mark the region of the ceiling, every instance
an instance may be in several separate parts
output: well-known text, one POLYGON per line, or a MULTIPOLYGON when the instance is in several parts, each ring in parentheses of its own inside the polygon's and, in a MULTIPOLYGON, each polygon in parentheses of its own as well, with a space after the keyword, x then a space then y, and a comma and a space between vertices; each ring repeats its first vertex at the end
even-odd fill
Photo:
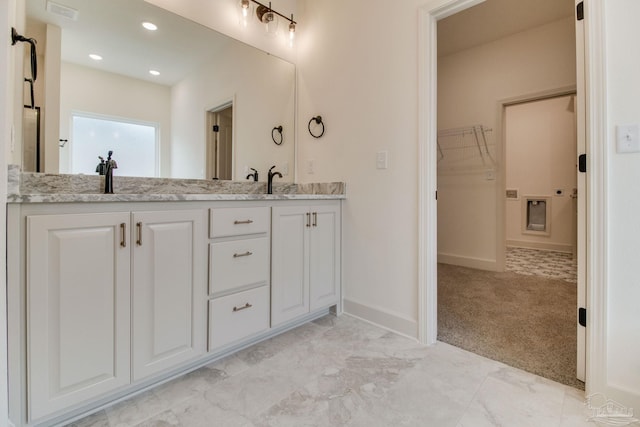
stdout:
POLYGON ((439 21, 438 26, 438 55, 443 56, 483 44, 554 21, 574 15, 574 0, 486 0, 485 2, 439 21))
POLYGON ((75 9, 78 13, 78 19, 74 20, 46 11, 47 0, 26 0, 27 16, 33 20, 56 25, 62 28, 62 60, 115 73, 170 86, 181 80, 186 74, 211 57, 221 45, 228 43, 231 39, 212 30, 140 0, 53 0, 53 3, 75 9), (150 21, 158 25, 158 30, 153 32, 143 29, 140 24, 145 21, 150 21), (91 53, 100 54, 104 60, 96 62, 87 57, 91 53), (148 73, 151 68, 161 72, 160 76, 152 76, 148 73))

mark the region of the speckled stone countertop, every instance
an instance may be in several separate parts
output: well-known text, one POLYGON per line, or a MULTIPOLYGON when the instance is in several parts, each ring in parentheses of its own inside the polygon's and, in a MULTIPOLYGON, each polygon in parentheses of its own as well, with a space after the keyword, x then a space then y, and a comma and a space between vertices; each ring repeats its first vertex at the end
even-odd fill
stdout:
POLYGON ((345 184, 340 182, 328 183, 295 184, 274 182, 273 189, 274 194, 266 194, 266 182, 212 181, 193 179, 147 178, 114 176, 114 194, 103 194, 104 176, 93 175, 47 174, 40 173, 20 172, 19 166, 10 165, 8 171, 8 203, 48 203, 150 201, 204 201, 227 200, 289 200, 346 199, 345 184))

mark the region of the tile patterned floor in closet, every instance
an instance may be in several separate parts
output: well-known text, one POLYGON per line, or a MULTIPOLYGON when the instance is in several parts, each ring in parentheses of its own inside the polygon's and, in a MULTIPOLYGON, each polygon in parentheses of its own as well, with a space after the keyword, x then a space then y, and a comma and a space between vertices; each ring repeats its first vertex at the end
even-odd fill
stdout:
POLYGON ((506 271, 527 275, 538 275, 546 277, 559 279, 574 283, 577 283, 577 266, 572 254, 560 252, 532 249, 512 247, 508 247, 506 254, 506 271))
POLYGON ((443 343, 429 347, 343 314, 339 317, 328 316, 246 349, 226 358, 71 424, 78 427, 225 426, 333 426, 423 426, 446 427, 521 426, 586 427, 595 425, 586 421, 583 392, 522 371, 443 343))

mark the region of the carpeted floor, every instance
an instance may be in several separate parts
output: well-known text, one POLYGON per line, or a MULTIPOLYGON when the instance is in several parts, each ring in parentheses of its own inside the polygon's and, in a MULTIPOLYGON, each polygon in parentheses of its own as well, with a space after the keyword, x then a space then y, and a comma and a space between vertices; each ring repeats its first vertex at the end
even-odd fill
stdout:
POLYGON ((584 390, 584 384, 575 378, 576 360, 576 284, 556 279, 518 274, 511 272, 499 273, 443 264, 438 264, 438 339, 442 341, 521 369, 584 390))

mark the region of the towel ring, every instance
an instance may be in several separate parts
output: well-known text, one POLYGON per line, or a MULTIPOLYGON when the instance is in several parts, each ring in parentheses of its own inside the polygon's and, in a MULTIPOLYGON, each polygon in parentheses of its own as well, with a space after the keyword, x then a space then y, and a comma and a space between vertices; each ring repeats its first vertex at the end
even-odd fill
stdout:
POLYGON ((272 129, 271 137, 272 137, 273 142, 277 145, 281 145, 283 142, 283 127, 281 126, 277 126, 272 129), (273 133, 277 131, 279 135, 279 142, 276 134, 273 133))
POLYGON ((309 132, 314 138, 318 138, 322 137, 325 131, 325 127, 321 116, 317 116, 311 118, 308 124, 308 128, 309 132), (316 124, 323 126, 322 127, 322 129, 319 135, 314 134, 311 128, 311 124, 314 120, 316 124))

